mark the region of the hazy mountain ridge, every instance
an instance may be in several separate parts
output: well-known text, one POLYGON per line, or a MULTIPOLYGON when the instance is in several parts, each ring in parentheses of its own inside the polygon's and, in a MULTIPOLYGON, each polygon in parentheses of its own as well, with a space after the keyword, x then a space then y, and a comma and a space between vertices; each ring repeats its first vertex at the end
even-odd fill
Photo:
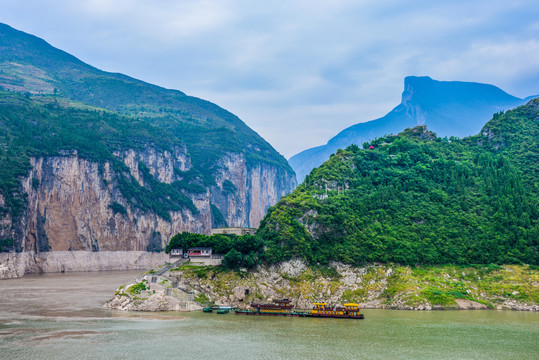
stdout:
POLYGON ((510 95, 495 86, 477 83, 436 81, 428 77, 421 77, 411 76, 405 78, 401 103, 382 118, 354 125, 342 131, 323 145, 303 151, 291 157, 288 161, 295 171, 299 182, 314 168, 328 159, 331 154, 351 144, 361 145, 365 142, 389 134, 395 134, 406 128, 421 125, 426 125, 440 137, 449 136, 465 137, 478 133, 484 124, 491 118, 494 113, 512 108, 524 104, 528 99, 520 99, 510 95))

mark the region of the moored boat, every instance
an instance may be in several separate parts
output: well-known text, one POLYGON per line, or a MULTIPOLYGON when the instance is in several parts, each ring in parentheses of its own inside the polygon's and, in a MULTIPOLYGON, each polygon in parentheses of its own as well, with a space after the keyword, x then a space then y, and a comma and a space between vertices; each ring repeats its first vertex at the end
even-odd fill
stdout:
POLYGON ((322 302, 313 304, 314 306, 311 311, 293 311, 294 305, 290 305, 290 300, 286 299, 276 300, 271 304, 259 304, 255 303, 251 304, 252 310, 246 310, 236 309, 235 313, 239 315, 250 315, 285 316, 313 317, 336 318, 359 319, 364 319, 364 315, 360 313, 359 304, 353 303, 344 304, 344 307, 332 307, 322 302))
POLYGON ((238 309, 234 312, 239 315, 256 315, 279 316, 299 316, 304 314, 293 311, 294 305, 290 305, 290 300, 286 299, 282 299, 280 300, 276 300, 271 304, 262 304, 254 303, 250 305, 253 310, 242 310, 238 309))
POLYGON ((313 310, 305 316, 312 317, 340 318, 357 319, 364 319, 364 315, 360 313, 359 304, 354 303, 350 303, 344 304, 344 307, 335 307, 327 306, 327 303, 314 303, 313 310))

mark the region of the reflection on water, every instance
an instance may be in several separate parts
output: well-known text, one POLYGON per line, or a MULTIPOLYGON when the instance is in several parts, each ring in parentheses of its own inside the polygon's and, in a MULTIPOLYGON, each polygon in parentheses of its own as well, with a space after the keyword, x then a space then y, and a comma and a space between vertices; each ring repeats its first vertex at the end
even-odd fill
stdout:
POLYGON ((83 273, 34 275, 19 279, 0 281, 0 359, 228 359, 524 359, 539 359, 539 314, 526 312, 467 311, 424 312, 365 310, 366 320, 259 317, 194 313, 128 313, 105 310, 101 306, 111 295, 117 287, 133 278, 137 272, 104 272, 100 273, 83 273))

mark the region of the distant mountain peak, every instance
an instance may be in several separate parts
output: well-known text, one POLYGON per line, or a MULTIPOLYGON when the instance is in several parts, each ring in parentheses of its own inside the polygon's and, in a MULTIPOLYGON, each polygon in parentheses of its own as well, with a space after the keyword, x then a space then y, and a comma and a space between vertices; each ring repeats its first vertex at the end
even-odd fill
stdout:
POLYGON ((407 128, 426 125, 439 136, 452 136, 463 137, 478 133, 484 124, 491 118, 494 113, 524 104, 526 101, 508 94, 496 86, 474 82, 448 81, 439 81, 427 76, 407 76, 404 80, 404 89, 402 95, 401 103, 386 115, 378 119, 359 123, 343 130, 324 145, 306 150, 290 158, 289 162, 295 171, 300 182, 315 167, 321 164, 340 148, 345 148, 351 144, 361 145, 365 142, 385 135, 398 133, 407 128))
POLYGON ((429 82, 433 82, 437 80, 433 80, 430 76, 406 76, 404 79, 404 85, 405 89, 409 88, 410 87, 415 87, 420 86, 429 82))
POLYGON ((415 94, 431 90, 432 86, 428 86, 435 80, 427 76, 407 76, 404 80, 404 90, 402 94, 401 104, 405 105, 405 106, 414 100, 414 96, 415 94))

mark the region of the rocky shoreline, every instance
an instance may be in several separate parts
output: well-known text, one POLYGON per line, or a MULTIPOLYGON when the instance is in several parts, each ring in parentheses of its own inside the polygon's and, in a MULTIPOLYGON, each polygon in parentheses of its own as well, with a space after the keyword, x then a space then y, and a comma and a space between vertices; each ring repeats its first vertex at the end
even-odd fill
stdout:
POLYGON ((323 301, 336 305, 351 301, 359 303, 362 308, 369 309, 426 310, 457 310, 488 309, 530 311, 539 311, 537 296, 539 272, 525 266, 485 267, 460 268, 452 266, 417 268, 377 264, 357 268, 335 262, 327 267, 310 267, 301 261, 296 260, 268 267, 259 267, 252 272, 225 270, 219 267, 183 265, 160 276, 154 275, 158 270, 150 271, 118 289, 113 297, 105 304, 106 308, 130 311, 179 311, 196 310, 208 305, 224 305, 247 309, 252 302, 269 302, 274 299, 289 298, 297 308, 306 309, 311 308, 313 302, 323 301), (134 285, 141 291, 133 290, 134 285))
POLYGON ((184 284, 180 284, 176 279, 175 274, 167 271, 165 275, 156 275, 160 268, 141 274, 129 283, 120 286, 116 291, 113 297, 103 305, 106 308, 125 311, 149 311, 153 312, 164 311, 186 311, 201 310, 202 306, 195 300, 194 292, 184 284))

